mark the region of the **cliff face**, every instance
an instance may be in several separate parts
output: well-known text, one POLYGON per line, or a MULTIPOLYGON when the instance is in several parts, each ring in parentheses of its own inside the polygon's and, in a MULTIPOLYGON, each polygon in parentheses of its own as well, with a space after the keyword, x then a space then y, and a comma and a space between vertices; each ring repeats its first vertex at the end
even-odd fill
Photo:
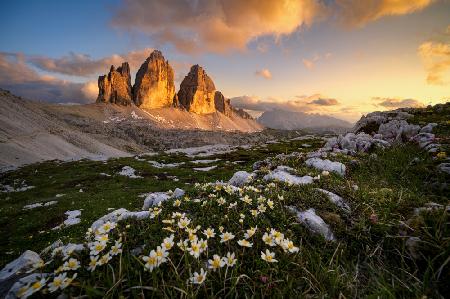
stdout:
POLYGON ((215 109, 219 112, 220 112, 229 117, 232 115, 232 107, 229 99, 226 99, 220 91, 216 91, 215 94, 214 100, 215 104, 215 109))
POLYGON ((201 114, 206 114, 216 112, 215 103, 215 86, 213 82, 203 69, 203 68, 198 65, 191 66, 191 68, 189 73, 183 80, 180 86, 180 89, 178 93, 178 100, 180 105, 190 112, 201 114))
POLYGON ((131 105, 132 97, 131 77, 129 64, 125 62, 116 70, 114 66, 111 66, 110 72, 106 75, 100 76, 98 79, 99 96, 98 94, 97 102, 104 102, 117 104, 126 106, 131 105))
POLYGON ((174 72, 168 61, 165 59, 160 51, 155 50, 151 54, 141 66, 136 75, 135 84, 133 88, 133 100, 136 105, 142 108, 151 109, 173 106, 175 97, 174 72))

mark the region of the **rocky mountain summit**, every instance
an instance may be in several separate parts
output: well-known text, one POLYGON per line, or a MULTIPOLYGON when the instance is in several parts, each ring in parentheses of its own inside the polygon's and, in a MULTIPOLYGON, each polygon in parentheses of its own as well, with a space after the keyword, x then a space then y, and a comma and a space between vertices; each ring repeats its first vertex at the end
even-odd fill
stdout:
POLYGON ((251 119, 250 115, 241 109, 236 109, 231 106, 230 100, 225 98, 221 92, 216 90, 215 84, 202 67, 198 65, 193 65, 190 70, 181 83, 178 93, 175 92, 174 75, 173 69, 160 51, 154 50, 141 66, 137 73, 134 86, 131 85, 130 67, 126 61, 117 70, 112 65, 110 72, 106 75, 100 76, 98 80, 99 94, 97 100, 98 103, 111 103, 126 106, 133 104, 144 109, 155 109, 173 107, 181 109, 198 114, 207 114, 219 112, 228 117, 235 116, 246 119, 251 119))
POLYGON ((168 61, 164 59, 163 54, 159 51, 153 51, 151 54, 141 66, 136 75, 136 81, 133 90, 133 100, 136 105, 142 108, 150 109, 167 107, 171 106, 176 98, 174 79, 174 72, 168 61))
POLYGON ((99 76, 98 80, 99 94, 97 100, 99 102, 111 103, 120 105, 127 106, 131 105, 132 97, 131 77, 129 64, 125 61, 121 66, 116 69, 112 65, 110 71, 107 75, 99 76))

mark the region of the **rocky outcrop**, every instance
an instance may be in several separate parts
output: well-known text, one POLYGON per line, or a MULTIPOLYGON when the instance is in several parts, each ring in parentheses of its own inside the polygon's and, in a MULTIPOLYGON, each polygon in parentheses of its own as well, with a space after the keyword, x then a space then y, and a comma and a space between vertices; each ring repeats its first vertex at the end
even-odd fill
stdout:
POLYGON ((240 117, 246 119, 253 119, 250 114, 249 114, 241 108, 232 108, 233 112, 240 117))
POLYGON ((178 101, 180 105, 190 112, 201 114, 206 114, 216 112, 215 103, 215 94, 216 90, 213 82, 203 69, 203 68, 198 65, 191 66, 191 68, 189 73, 183 80, 180 86, 180 89, 178 93, 178 101))
POLYGON ((174 103, 175 92, 174 77, 174 72, 168 61, 165 59, 160 51, 154 50, 141 66, 136 75, 135 84, 133 88, 133 100, 136 105, 142 108, 152 109, 172 106, 174 103))
POLYGON ((229 99, 226 99, 220 91, 216 91, 215 94, 214 101, 215 105, 215 109, 220 112, 229 117, 232 115, 232 107, 229 99))
POLYGON ((129 63, 125 62, 116 70, 114 66, 111 66, 110 72, 107 75, 99 76, 98 81, 99 94, 96 102, 101 102, 112 103, 126 106, 131 105, 132 99, 132 94, 131 79, 129 63))

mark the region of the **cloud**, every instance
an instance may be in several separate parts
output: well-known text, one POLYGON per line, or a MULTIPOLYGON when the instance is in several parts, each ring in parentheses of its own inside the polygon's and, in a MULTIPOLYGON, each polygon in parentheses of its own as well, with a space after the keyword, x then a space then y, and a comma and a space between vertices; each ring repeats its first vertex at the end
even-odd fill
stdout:
POLYGON ((84 54, 70 53, 69 55, 59 58, 52 58, 44 56, 31 56, 26 59, 36 67, 45 71, 68 75, 79 76, 87 76, 106 72, 111 65, 119 66, 123 62, 127 61, 132 69, 138 69, 140 66, 150 54, 153 50, 151 47, 139 50, 133 51, 123 54, 114 54, 110 56, 98 59, 93 59, 88 55, 84 54))
POLYGON ((312 24, 315 18, 320 18, 324 9, 322 2, 314 0, 268 0, 264 1, 254 0, 199 0, 195 1, 177 0, 156 0, 152 1, 140 0, 133 1, 129 0, 124 0, 115 8, 115 14, 112 19, 112 24, 117 28, 144 33, 161 43, 170 43, 179 51, 187 53, 211 52, 224 53, 235 50, 244 50, 249 42, 263 36, 272 36, 276 38, 293 33, 302 26, 312 24))
POLYGON ((88 103, 94 101, 92 83, 75 83, 68 81, 61 80, 51 76, 39 74, 26 63, 26 57, 18 53, 0 53, 0 87, 11 91, 16 94, 29 99, 40 100, 50 102, 65 102, 88 103))
POLYGON ((315 94, 310 96, 296 96, 296 99, 292 100, 288 100, 277 98, 270 98, 263 99, 253 96, 243 96, 231 98, 231 101, 234 106, 245 109, 259 111, 282 110, 290 111, 305 112, 323 111, 329 109, 327 107, 339 105, 338 100, 324 97, 319 94, 315 94))
POLYGON ((377 97, 373 97, 372 100, 376 101, 375 107, 376 106, 380 106, 385 108, 392 109, 411 107, 416 108, 420 107, 424 107, 425 105, 419 101, 414 99, 409 99, 389 98, 377 97))
POLYGON ((271 79, 272 77, 272 76, 271 72, 267 69, 261 69, 263 70, 259 70, 255 72, 256 77, 257 76, 260 76, 266 79, 271 79))
POLYGON ((302 61, 304 65, 307 69, 312 69, 314 66, 314 62, 310 60, 306 59, 303 59, 302 61))
POLYGON ((312 104, 322 106, 331 106, 338 105, 339 103, 336 99, 330 98, 321 98, 314 100, 308 104, 312 104))
POLYGON ((420 45, 418 49, 418 54, 421 58, 427 72, 427 83, 431 85, 445 85, 449 84, 447 76, 450 69, 450 43, 432 42, 425 42, 420 45))
POLYGON ((357 0, 336 0, 334 11, 338 18, 347 25, 353 27, 361 27, 368 23, 386 16, 403 15, 413 13, 422 10, 434 2, 434 0, 363 0, 365 1, 357 0))

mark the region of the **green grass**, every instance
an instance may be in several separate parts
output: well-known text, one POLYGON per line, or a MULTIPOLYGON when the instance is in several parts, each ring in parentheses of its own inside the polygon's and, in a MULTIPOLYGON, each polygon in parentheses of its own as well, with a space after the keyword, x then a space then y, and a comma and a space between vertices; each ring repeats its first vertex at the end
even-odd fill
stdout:
MULTIPOLYGON (((250 170, 254 162, 283 153, 312 151, 324 143, 320 140, 298 141, 285 141, 252 150, 242 149, 208 158, 222 160, 209 164, 193 165, 186 156, 162 154, 144 159, 167 163, 183 161, 184 165, 171 169, 156 169, 147 162, 129 158, 110 160, 106 163, 87 161, 65 163, 49 162, 28 166, 7 174, 1 178, 1 184, 13 184, 14 180, 23 180, 36 188, 23 192, 1 194, 0 203, 1 261, 3 265, 27 249, 38 251, 59 238, 66 242, 83 242, 87 228, 99 217, 109 212, 108 208, 124 207, 130 210, 140 210, 144 200, 137 195, 148 192, 173 190, 177 187, 185 189, 189 200, 182 199, 180 207, 175 207, 172 200, 162 203, 162 212, 153 219, 121 221, 109 235, 110 241, 122 239, 123 253, 91 273, 83 267, 77 270, 78 277, 66 292, 73 296, 106 297, 110 298, 147 296, 166 297, 321 297, 415 298, 425 296, 436 298, 447 296, 450 292, 448 283, 450 252, 449 214, 442 209, 415 215, 414 210, 431 201, 445 205, 449 204, 447 195, 442 188, 430 188, 449 181, 449 176, 437 173, 435 167, 439 162, 429 154, 410 144, 359 155, 355 157, 337 156, 332 159, 351 165, 345 178, 333 174, 323 177, 312 185, 292 186, 280 183, 269 185, 259 178, 251 184, 261 190, 257 193, 247 188, 239 195, 209 186, 195 188, 194 184, 228 180, 236 170, 250 170), (182 212, 192 220, 190 227, 202 226, 197 236, 203 238, 201 231, 210 226, 216 230, 216 238, 208 241, 208 251, 196 259, 175 246, 170 251, 170 260, 151 272, 145 270, 142 257, 161 244, 164 238, 171 234, 165 227, 171 226, 175 232, 175 243, 188 237, 188 233, 161 221, 172 219, 172 212, 182 212), (300 224, 286 206, 294 206, 300 210, 312 208, 329 224, 336 238, 336 242, 327 241, 300 224), (206 262, 215 254, 225 256, 227 252, 235 252, 237 260, 236 266, 208 272, 205 282, 198 287, 187 282, 194 272, 206 267, 206 262), (260 237, 271 228, 280 231, 299 248, 299 253, 286 253, 279 246, 269 247, 260 237), (64 211, 81 208, 82 223, 59 231, 50 229, 64 221, 64 211), (350 214, 341 210, 314 188, 322 188, 341 195, 351 206, 350 214), (274 209, 269 209, 255 217, 251 215, 251 210, 256 208, 259 195, 274 202, 274 209), (247 228, 258 226, 257 234, 251 238, 252 248, 242 248, 237 243, 247 228), (57 193, 64 193, 56 205, 25 211, 21 208, 26 204, 53 200, 57 193), (417 259, 413 258, 405 243, 410 236, 421 238, 417 259), (133 179, 116 175, 125 164, 135 168, 143 179, 133 179), (220 226, 237 236, 229 243, 221 243, 218 230, 220 226), (278 263, 269 264, 260 258, 260 251, 273 250, 278 263), (211 172, 196 172, 191 168, 218 165, 211 172), (252 199, 251 207, 239 199, 246 194, 252 199), (133 256, 131 250, 144 245, 142 253, 133 256), (222 196, 227 203, 222 205, 216 200, 222 196), (312 144, 312 148, 300 148, 303 143, 312 144), (110 173, 111 177, 99 176, 101 172, 110 173), (170 176, 176 176, 180 181, 173 181, 170 176), (228 208, 229 204, 235 202, 235 208, 228 208), (238 221, 244 213, 243 224, 238 221)), ((295 168, 299 175, 319 175, 319 171, 304 166, 302 158, 292 158, 282 164, 295 168)), ((73 254, 85 267, 89 262, 89 251, 73 254)), ((52 271, 64 262, 57 256, 43 271, 52 271)))

